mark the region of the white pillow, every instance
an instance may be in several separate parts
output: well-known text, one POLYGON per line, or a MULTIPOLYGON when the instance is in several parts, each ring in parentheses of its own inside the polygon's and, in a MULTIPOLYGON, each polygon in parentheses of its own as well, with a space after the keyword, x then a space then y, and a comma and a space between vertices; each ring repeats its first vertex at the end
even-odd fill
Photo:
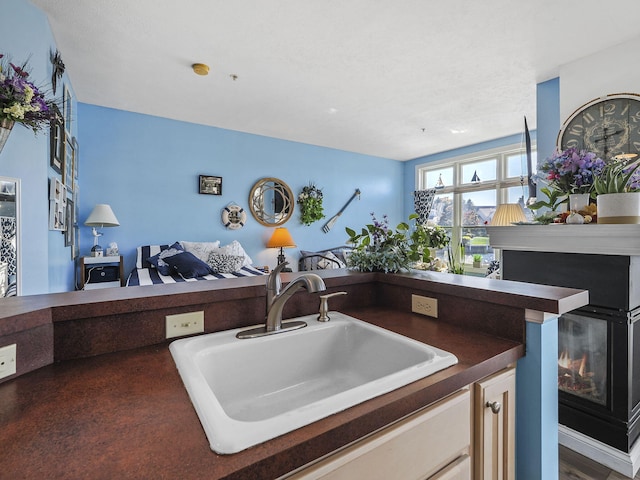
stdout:
POLYGON ((211 251, 217 249, 220 245, 220 241, 208 242, 198 242, 180 241, 180 243, 186 251, 191 253, 195 256, 202 261, 206 263, 208 261, 211 251))
POLYGON ((247 266, 253 264, 252 259, 248 256, 243 248, 240 243, 236 239, 229 244, 212 250, 210 250, 214 253, 224 255, 241 256, 245 257, 242 266, 247 266))

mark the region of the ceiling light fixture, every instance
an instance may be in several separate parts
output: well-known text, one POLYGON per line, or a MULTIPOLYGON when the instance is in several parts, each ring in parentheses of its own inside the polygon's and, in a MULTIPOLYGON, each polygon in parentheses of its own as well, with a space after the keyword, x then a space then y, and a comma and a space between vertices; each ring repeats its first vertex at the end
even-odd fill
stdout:
POLYGON ((196 74, 204 76, 208 75, 210 68, 208 65, 200 63, 195 63, 191 66, 193 70, 196 74))

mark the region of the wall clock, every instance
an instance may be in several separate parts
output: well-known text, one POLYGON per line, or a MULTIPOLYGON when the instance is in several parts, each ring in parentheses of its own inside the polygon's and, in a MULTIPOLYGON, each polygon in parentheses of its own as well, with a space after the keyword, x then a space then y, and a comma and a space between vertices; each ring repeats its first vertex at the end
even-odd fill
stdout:
POLYGON ((578 108, 564 123, 558 135, 557 144, 560 150, 571 148, 590 151, 599 155, 602 159, 606 160, 620 154, 640 154, 640 94, 613 94, 595 99, 578 108))

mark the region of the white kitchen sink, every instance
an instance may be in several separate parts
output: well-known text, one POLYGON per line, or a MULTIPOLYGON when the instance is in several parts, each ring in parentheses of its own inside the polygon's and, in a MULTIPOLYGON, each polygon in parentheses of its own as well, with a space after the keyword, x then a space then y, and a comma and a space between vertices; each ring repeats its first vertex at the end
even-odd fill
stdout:
POLYGON ((236 334, 240 329, 226 331, 178 340, 170 344, 170 351, 213 450, 222 454, 235 453, 425 377, 457 363, 457 358, 452 354, 337 312, 330 312, 330 322, 316 322, 317 314, 298 318, 309 325, 305 328, 257 338, 237 339, 236 334))

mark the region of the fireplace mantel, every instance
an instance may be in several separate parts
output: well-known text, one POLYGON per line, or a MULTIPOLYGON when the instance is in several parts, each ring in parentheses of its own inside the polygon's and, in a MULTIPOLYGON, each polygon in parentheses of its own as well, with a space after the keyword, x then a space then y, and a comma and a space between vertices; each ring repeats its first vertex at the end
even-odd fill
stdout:
POLYGON ((490 245, 496 249, 546 252, 575 253, 609 255, 640 255, 640 225, 627 225, 595 224, 581 225, 552 224, 548 225, 528 225, 493 227, 488 225, 487 229, 490 239, 490 245))

